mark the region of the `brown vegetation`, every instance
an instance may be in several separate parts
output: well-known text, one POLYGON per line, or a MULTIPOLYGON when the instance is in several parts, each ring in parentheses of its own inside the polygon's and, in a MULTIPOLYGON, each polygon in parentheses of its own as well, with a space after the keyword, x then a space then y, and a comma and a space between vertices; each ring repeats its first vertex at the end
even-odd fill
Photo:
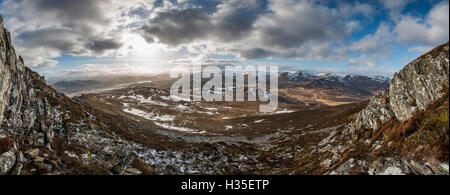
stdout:
POLYGON ((404 122, 392 120, 383 125, 380 130, 376 132, 373 140, 384 138, 386 142, 382 146, 381 150, 376 154, 384 156, 395 155, 417 160, 422 160, 429 158, 446 161, 449 161, 449 100, 448 89, 447 94, 439 100, 430 105, 426 110, 418 112, 410 119, 404 122))
POLYGON ((10 137, 6 137, 4 138, 0 138, 0 154, 4 153, 10 150, 14 145, 14 138, 10 137))

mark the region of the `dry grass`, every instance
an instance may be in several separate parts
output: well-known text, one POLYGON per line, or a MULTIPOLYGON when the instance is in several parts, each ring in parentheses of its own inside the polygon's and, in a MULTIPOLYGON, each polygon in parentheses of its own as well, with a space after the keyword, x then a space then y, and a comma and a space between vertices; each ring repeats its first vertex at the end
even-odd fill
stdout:
POLYGON ((428 55, 432 55, 430 56, 435 57, 437 56, 442 52, 444 47, 449 46, 449 42, 446 43, 441 45, 435 48, 429 52, 425 54, 418 58, 419 59, 426 57, 428 55))
POLYGON ((425 110, 417 113, 410 119, 404 122, 400 122, 392 120, 382 126, 382 128, 375 134, 374 139, 384 138, 386 141, 378 154, 383 156, 396 155, 412 159, 419 160, 429 159, 429 158, 447 161, 449 160, 449 97, 448 92, 444 97, 432 104, 425 110))

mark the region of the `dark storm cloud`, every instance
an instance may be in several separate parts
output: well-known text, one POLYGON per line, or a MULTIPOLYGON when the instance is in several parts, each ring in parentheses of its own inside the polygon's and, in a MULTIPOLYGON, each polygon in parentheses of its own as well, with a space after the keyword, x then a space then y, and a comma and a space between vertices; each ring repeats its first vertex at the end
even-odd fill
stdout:
POLYGON ((154 37, 158 38, 161 43, 172 45, 176 45, 193 42, 198 38, 206 36, 211 29, 211 22, 209 17, 203 9, 197 8, 191 8, 193 9, 176 10, 172 10, 158 14, 158 16, 152 20, 150 24, 143 27, 140 32, 146 40, 148 42, 154 42, 154 37))
POLYGON ((226 45, 221 50, 228 51, 248 59, 270 57, 279 57, 284 58, 301 57, 307 52, 295 52, 291 50, 303 47, 306 43, 336 40, 348 34, 349 30, 342 18, 342 14, 312 1, 301 1, 291 0, 266 2, 262 1, 247 0, 243 1, 229 0, 208 9, 201 7, 168 9, 161 12, 140 30, 140 34, 149 42, 158 42, 172 46, 176 46, 204 41, 226 45), (245 44, 240 47, 231 44, 241 42, 245 44))
POLYGON ((94 22, 98 23, 109 22, 104 16, 102 12, 99 7, 100 0, 34 0, 30 2, 34 4, 37 11, 48 13, 53 13, 57 15, 61 18, 67 19, 71 21, 90 22, 94 22))
POLYGON ((240 50, 239 53, 240 57, 247 59, 253 59, 264 58, 270 56, 271 54, 270 52, 265 50, 266 49, 258 48, 252 48, 254 49, 250 49, 240 50))
POLYGON ((223 4, 216 4, 215 7, 197 7, 182 9, 171 9, 164 12, 161 12, 140 30, 141 35, 149 42, 154 42, 156 38, 162 43, 174 46, 195 42, 197 40, 208 40, 226 42, 239 40, 246 37, 253 29, 254 24, 262 12, 262 5, 253 0, 239 1, 233 0, 223 4), (245 7, 249 2, 255 4, 251 7, 245 7))
POLYGON ((234 40, 239 39, 248 35, 248 34, 252 29, 254 24, 258 17, 259 13, 256 13, 248 9, 241 8, 239 9, 232 9, 227 13, 217 19, 217 23, 215 25, 215 29, 216 37, 223 41, 230 41, 234 40))
POLYGON ((280 17, 274 14, 267 15, 266 20, 270 21, 271 25, 263 26, 259 29, 260 36, 265 38, 260 40, 267 46, 274 46, 284 48, 291 48, 301 46, 306 42, 315 40, 322 41, 326 41, 332 39, 341 37, 346 34, 346 26, 337 19, 333 18, 320 10, 314 9, 303 9, 302 11, 291 17, 280 17))
POLYGON ((77 48, 78 42, 75 38, 77 37, 71 30, 65 29, 43 29, 39 30, 24 32, 18 36, 23 41, 24 45, 31 48, 36 47, 40 47, 44 45, 49 48, 56 49, 68 53, 79 53, 76 48, 77 48))
POLYGON ((103 40, 96 40, 92 41, 87 44, 87 47, 96 53, 101 54, 103 54, 105 51, 115 49, 119 49, 123 44, 115 40, 111 39, 107 39, 103 40))

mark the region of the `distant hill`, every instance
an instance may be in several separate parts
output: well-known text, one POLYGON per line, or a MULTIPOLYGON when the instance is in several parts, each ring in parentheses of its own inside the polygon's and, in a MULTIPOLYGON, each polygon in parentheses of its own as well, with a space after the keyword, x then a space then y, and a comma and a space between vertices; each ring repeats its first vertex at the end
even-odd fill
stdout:
POLYGON ((98 88, 105 86, 105 83, 99 81, 93 80, 76 80, 72 81, 60 81, 51 85, 58 91, 62 93, 67 94, 75 93, 80 91, 98 88))
POLYGON ((386 90, 389 86, 390 79, 386 77, 378 76, 348 75, 337 75, 326 73, 319 74, 308 71, 299 71, 295 72, 285 72, 280 74, 279 84, 280 92, 280 96, 294 101, 294 100, 308 104, 308 105, 320 103, 328 105, 337 105, 360 102, 367 100, 376 92, 386 90))

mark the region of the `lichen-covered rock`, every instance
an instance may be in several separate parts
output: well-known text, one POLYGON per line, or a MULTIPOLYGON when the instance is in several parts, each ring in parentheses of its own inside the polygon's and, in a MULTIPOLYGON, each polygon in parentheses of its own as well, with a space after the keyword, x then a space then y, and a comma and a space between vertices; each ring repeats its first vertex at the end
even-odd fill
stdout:
MULTIPOLYGON (((408 120, 415 120, 414 117, 420 111, 425 111, 429 109, 429 106, 438 102, 448 94, 449 78, 449 42, 436 48, 405 66, 402 70, 395 74, 391 82, 390 88, 373 96, 365 108, 353 116, 354 120, 345 127, 341 137, 334 141, 338 143, 352 143, 353 147, 350 151, 360 149, 365 147, 364 153, 362 159, 352 159, 343 164, 338 167, 333 169, 332 174, 351 174, 351 171, 380 175, 416 174, 420 175, 441 174, 449 174, 443 165, 431 155, 430 159, 420 159, 421 163, 417 163, 406 157, 399 154, 391 158, 383 157, 373 160, 374 156, 390 138, 383 137, 394 131, 402 131, 402 129, 390 129, 386 130, 386 128, 403 128, 408 127, 408 120), (356 161, 371 159, 368 163, 369 167, 368 171, 359 169, 364 166, 357 166, 356 161)), ((393 142, 387 142, 384 146, 386 150, 393 149, 393 142)), ((403 140, 395 140, 401 143, 403 140)), ((411 129, 412 132, 417 129, 411 129)))
POLYGON ((447 43, 436 48, 432 51, 417 59, 404 67, 400 72, 395 74, 390 87, 387 91, 381 92, 372 97, 367 107, 355 116, 355 120, 348 128, 353 135, 357 130, 376 130, 380 125, 392 119, 402 122, 412 117, 415 112, 426 109, 432 103, 440 98, 446 93, 444 89, 449 86, 449 44, 447 43))
POLYGON ((391 82, 391 86, 389 90, 390 98, 390 106, 396 117, 400 121, 404 121, 412 117, 413 114, 417 111, 426 109, 429 104, 442 97, 445 93, 443 87, 448 86, 449 80, 449 47, 447 43, 444 47, 438 48, 437 55, 428 54, 416 60, 409 64, 397 74, 396 74, 391 82))
MULTIPOLYGON (((0 17, 0 72, 0 121, 4 120, 3 119, 3 114, 6 108, 7 99, 9 91, 11 80, 11 70, 15 64, 15 56, 11 57, 11 53, 14 52, 13 48, 10 44, 10 36, 9 32, 3 29, 3 21, 1 15, 0 17)), ((2 125, 0 122, 0 128, 2 125)))
POLYGON ((389 94, 386 90, 378 93, 371 98, 369 103, 367 107, 363 110, 357 114, 354 124, 356 129, 364 128, 365 129, 376 129, 379 122, 383 123, 393 118, 394 115, 390 107, 389 100, 389 94))

